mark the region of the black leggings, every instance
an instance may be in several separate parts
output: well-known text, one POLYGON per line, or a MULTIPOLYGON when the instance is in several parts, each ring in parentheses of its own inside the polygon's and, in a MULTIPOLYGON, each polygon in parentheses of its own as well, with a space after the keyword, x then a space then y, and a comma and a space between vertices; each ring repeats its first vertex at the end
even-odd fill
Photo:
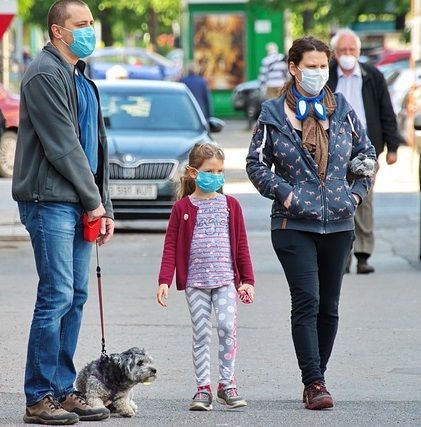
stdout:
POLYGON ((292 305, 291 316, 292 335, 299 366, 301 370, 303 383, 307 385, 316 380, 324 380, 324 374, 333 346, 338 326, 338 307, 341 287, 344 271, 354 238, 354 231, 349 231, 327 234, 322 234, 285 229, 287 230, 272 230, 272 243, 275 251, 283 267, 290 289, 292 305))

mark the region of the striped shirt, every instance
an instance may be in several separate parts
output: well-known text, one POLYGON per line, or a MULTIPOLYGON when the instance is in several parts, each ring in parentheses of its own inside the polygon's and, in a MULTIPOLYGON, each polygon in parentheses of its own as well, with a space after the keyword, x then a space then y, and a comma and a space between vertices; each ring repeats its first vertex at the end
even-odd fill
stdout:
POLYGON ((231 245, 229 235, 229 214, 226 197, 222 195, 219 195, 212 199, 201 199, 189 196, 191 201, 198 209, 191 245, 187 279, 187 286, 199 288, 214 288, 229 285, 234 282, 233 264, 231 250, 231 245))
POLYGON ((287 65, 282 54, 277 53, 273 53, 263 58, 260 69, 260 73, 259 78, 260 82, 267 87, 273 87, 278 88, 282 87, 286 80, 287 76, 287 65))

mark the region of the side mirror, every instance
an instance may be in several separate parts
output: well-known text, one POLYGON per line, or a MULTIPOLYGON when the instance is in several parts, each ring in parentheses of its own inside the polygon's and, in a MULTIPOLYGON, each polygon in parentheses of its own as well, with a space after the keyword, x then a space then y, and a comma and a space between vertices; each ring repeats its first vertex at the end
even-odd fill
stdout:
POLYGON ((112 127, 111 126, 110 122, 110 118, 108 116, 104 116, 103 118, 105 127, 108 128, 112 127))
POLYGON ((421 130, 421 114, 418 114, 415 116, 414 125, 415 130, 421 130))
POLYGON ((217 133, 221 131, 225 125, 225 122, 219 119, 214 117, 210 117, 208 121, 209 125, 210 132, 215 133, 217 133))

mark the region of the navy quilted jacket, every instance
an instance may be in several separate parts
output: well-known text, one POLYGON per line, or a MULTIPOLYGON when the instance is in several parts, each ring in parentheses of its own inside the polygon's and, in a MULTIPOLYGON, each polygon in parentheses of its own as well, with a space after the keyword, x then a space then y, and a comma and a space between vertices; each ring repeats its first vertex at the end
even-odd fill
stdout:
POLYGON ((318 167, 308 150, 304 149, 300 138, 287 118, 284 108, 285 96, 264 102, 249 149, 246 169, 250 180, 262 195, 274 200, 272 208, 272 229, 286 228, 319 233, 329 233, 354 230, 354 216, 357 203, 351 193, 358 194, 363 200, 371 185, 371 179, 367 177, 359 177, 349 184, 346 178, 350 161, 360 153, 375 160, 375 150, 354 111, 341 94, 335 94, 337 106, 329 121, 329 151, 326 178, 321 180, 318 173, 318 167), (291 205, 288 209, 284 207, 284 202, 292 190, 293 195, 291 205))

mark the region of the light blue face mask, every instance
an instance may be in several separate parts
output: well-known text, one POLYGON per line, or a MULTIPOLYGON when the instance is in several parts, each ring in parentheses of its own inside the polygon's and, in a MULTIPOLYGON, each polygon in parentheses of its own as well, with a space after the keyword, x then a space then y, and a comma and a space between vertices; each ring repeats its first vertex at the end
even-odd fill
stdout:
POLYGON ((87 27, 70 30, 64 27, 60 27, 66 30, 71 32, 73 37, 73 41, 69 46, 65 41, 61 39, 63 43, 67 45, 72 53, 78 58, 84 58, 92 54, 95 48, 96 44, 96 35, 93 27, 89 26, 87 27))
POLYGON ((218 190, 223 186, 225 181, 224 174, 220 173, 216 174, 211 172, 198 171, 198 175, 195 179, 196 184, 199 188, 199 189, 205 193, 210 193, 214 192, 218 190))

